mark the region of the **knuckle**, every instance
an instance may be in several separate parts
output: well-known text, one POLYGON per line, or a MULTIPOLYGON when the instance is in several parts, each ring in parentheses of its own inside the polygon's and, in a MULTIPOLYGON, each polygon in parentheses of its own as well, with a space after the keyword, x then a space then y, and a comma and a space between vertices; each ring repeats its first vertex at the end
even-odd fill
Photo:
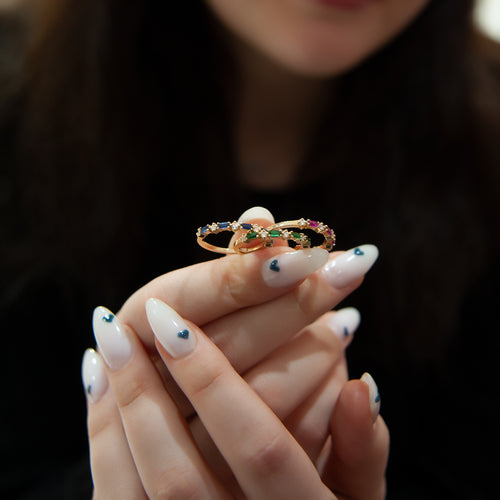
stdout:
POLYGON ((169 469, 167 473, 158 482, 156 489, 152 492, 150 492, 149 497, 155 500, 194 500, 200 498, 203 490, 190 470, 178 468, 173 469, 169 469))
POLYGON ((282 473, 286 466, 287 458, 290 452, 289 444, 283 439, 281 435, 277 435, 273 440, 267 442, 262 446, 253 451, 247 460, 248 467, 253 471, 256 476, 260 477, 264 476, 271 477, 279 475, 282 473))
POLYGON ((117 404, 121 411, 131 408, 140 401, 142 396, 149 392, 151 388, 151 385, 148 377, 140 378, 135 377, 129 380, 128 380, 126 385, 115 389, 114 393, 117 404))
POLYGON ((217 367, 215 366, 208 369, 200 371, 199 375, 194 377, 191 385, 189 395, 190 399, 198 398, 205 394, 212 392, 216 387, 218 383, 224 375, 225 371, 222 367, 217 367))
POLYGON ((216 270, 219 274, 220 288, 222 292, 221 299, 227 301, 230 306, 239 308, 247 305, 247 300, 244 299, 248 293, 248 280, 241 271, 241 259, 227 259, 224 263, 223 271, 221 272, 216 265, 216 270))

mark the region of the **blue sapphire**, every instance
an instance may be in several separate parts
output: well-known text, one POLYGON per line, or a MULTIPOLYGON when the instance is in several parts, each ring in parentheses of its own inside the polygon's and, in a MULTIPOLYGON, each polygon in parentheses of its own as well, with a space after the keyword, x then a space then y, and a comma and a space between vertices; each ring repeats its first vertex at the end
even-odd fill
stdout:
POLYGON ((241 226, 242 229, 246 230, 250 230, 252 229, 252 225, 247 223, 242 223, 241 226))
POLYGON ((218 225, 219 229, 228 229, 229 225, 228 221, 223 223, 218 223, 218 225))
POLYGON ((201 234, 204 234, 208 232, 209 230, 209 228, 207 224, 205 227, 204 225, 201 229, 201 234))

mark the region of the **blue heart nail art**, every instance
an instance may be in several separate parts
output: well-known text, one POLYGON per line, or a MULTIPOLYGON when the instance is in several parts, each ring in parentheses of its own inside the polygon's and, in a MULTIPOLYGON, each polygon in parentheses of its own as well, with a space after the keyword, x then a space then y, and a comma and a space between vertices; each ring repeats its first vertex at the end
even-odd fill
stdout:
POLYGON ((114 315, 112 314, 107 315, 109 316, 103 316, 102 320, 108 323, 111 323, 113 321, 114 317, 114 315))
POLYGON ((375 403, 379 403, 381 398, 380 399, 380 394, 377 394, 375 398, 375 403))
POLYGON ((354 250, 354 254, 358 256, 363 256, 365 253, 359 248, 355 248, 354 250))
POLYGON ((272 261, 270 265, 270 270, 277 272, 280 272, 280 267, 278 265, 278 260, 276 259, 272 261))
POLYGON ((182 331, 177 333, 177 336, 180 338, 187 340, 189 337, 189 332, 188 330, 184 330, 182 331))

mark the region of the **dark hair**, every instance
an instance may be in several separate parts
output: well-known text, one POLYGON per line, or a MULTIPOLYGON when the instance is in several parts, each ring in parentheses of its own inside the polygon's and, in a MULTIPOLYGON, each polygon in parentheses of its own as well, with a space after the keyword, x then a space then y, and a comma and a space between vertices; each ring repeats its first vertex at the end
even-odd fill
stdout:
MULTIPOLYGON (((123 299, 123 269, 133 269, 147 242, 147 217, 162 206, 174 210, 158 191, 175 179, 176 189, 202 198, 216 216, 226 217, 241 205, 232 147, 233 102, 238 93, 230 58, 214 35, 215 23, 203 3, 101 0, 87 1, 69 0, 53 4, 51 14, 32 44, 26 80, 16 102, 23 111, 17 123, 16 165, 12 193, 23 193, 11 234, 11 277, 18 276, 19 271, 64 263, 65 272, 79 276, 91 287, 97 284, 94 261, 111 264, 107 280, 99 276, 100 288, 123 299), (232 188, 220 196, 220 178, 230 180, 232 188), (115 247, 128 249, 116 256, 115 247), (35 264, 32 249, 37 248, 35 264)), ((384 279, 387 296, 376 298, 381 324, 389 313, 397 326, 408 330, 407 317, 415 318, 412 331, 402 339, 397 333, 384 341, 389 359, 395 345, 411 353, 425 344, 436 348, 426 350, 431 357, 440 352, 454 326, 457 310, 469 283, 480 273, 492 241, 498 237, 487 230, 495 223, 492 207, 498 151, 493 139, 498 132, 499 100, 492 76, 494 65, 486 56, 471 20, 472 0, 445 0, 430 3, 418 20, 394 41, 336 82, 333 112, 326 114, 300 178, 330 179, 337 187, 320 217, 333 218, 343 247, 356 237, 376 242, 382 249, 381 271, 388 270, 384 279), (430 321, 443 335, 427 338, 420 318, 430 321), (456 273, 466 255, 474 265, 456 273)), ((197 212, 187 204, 182 210, 197 212)))

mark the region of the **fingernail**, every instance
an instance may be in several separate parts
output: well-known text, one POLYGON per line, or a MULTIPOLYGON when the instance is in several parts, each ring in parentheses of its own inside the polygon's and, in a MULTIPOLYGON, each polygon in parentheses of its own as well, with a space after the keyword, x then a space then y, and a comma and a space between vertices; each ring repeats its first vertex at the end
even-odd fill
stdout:
POLYGON ((273 225, 275 221, 274 217, 270 211, 263 207, 257 206, 251 208, 247 210, 242 214, 238 220, 239 224, 240 223, 248 222, 253 220, 260 219, 268 220, 273 225))
POLYGON ((329 318, 328 323, 329 326, 335 335, 343 341, 349 338, 357 329, 361 320, 361 316, 358 310, 353 307, 348 307, 339 310, 329 318))
POLYGON ((374 423, 380 411, 381 400, 378 388, 373 378, 369 373, 365 372, 362 376, 360 380, 364 382, 368 385, 369 389, 370 408, 372 415, 372 419, 374 423))
POLYGON ((90 403, 96 403, 102 396, 105 393, 108 386, 108 381, 103 361, 97 352, 93 349, 88 348, 85 352, 82 361, 81 373, 83 385, 88 399, 90 403))
POLYGON ((356 281, 367 273, 377 259, 379 254, 377 247, 373 245, 363 245, 347 251, 327 264, 323 270, 323 275, 326 281, 333 287, 339 289, 343 288, 356 281))
POLYGON ((163 302, 157 299, 151 298, 146 303, 146 312, 149 323, 155 335, 161 344, 173 358, 178 358, 186 355, 192 351, 196 344, 195 336, 184 321, 173 309, 163 302))
POLYGON ((113 370, 117 370, 124 366, 130 359, 132 352, 131 344, 123 327, 114 314, 105 307, 99 306, 94 310, 93 317, 93 327, 94 335, 100 351, 107 365, 113 370))
POLYGON ((266 284, 271 287, 282 287, 290 285, 299 281, 305 278, 324 265, 328 260, 329 252, 320 248, 311 248, 313 249, 300 250, 281 254, 266 260, 263 264, 261 270, 263 278, 266 284))

